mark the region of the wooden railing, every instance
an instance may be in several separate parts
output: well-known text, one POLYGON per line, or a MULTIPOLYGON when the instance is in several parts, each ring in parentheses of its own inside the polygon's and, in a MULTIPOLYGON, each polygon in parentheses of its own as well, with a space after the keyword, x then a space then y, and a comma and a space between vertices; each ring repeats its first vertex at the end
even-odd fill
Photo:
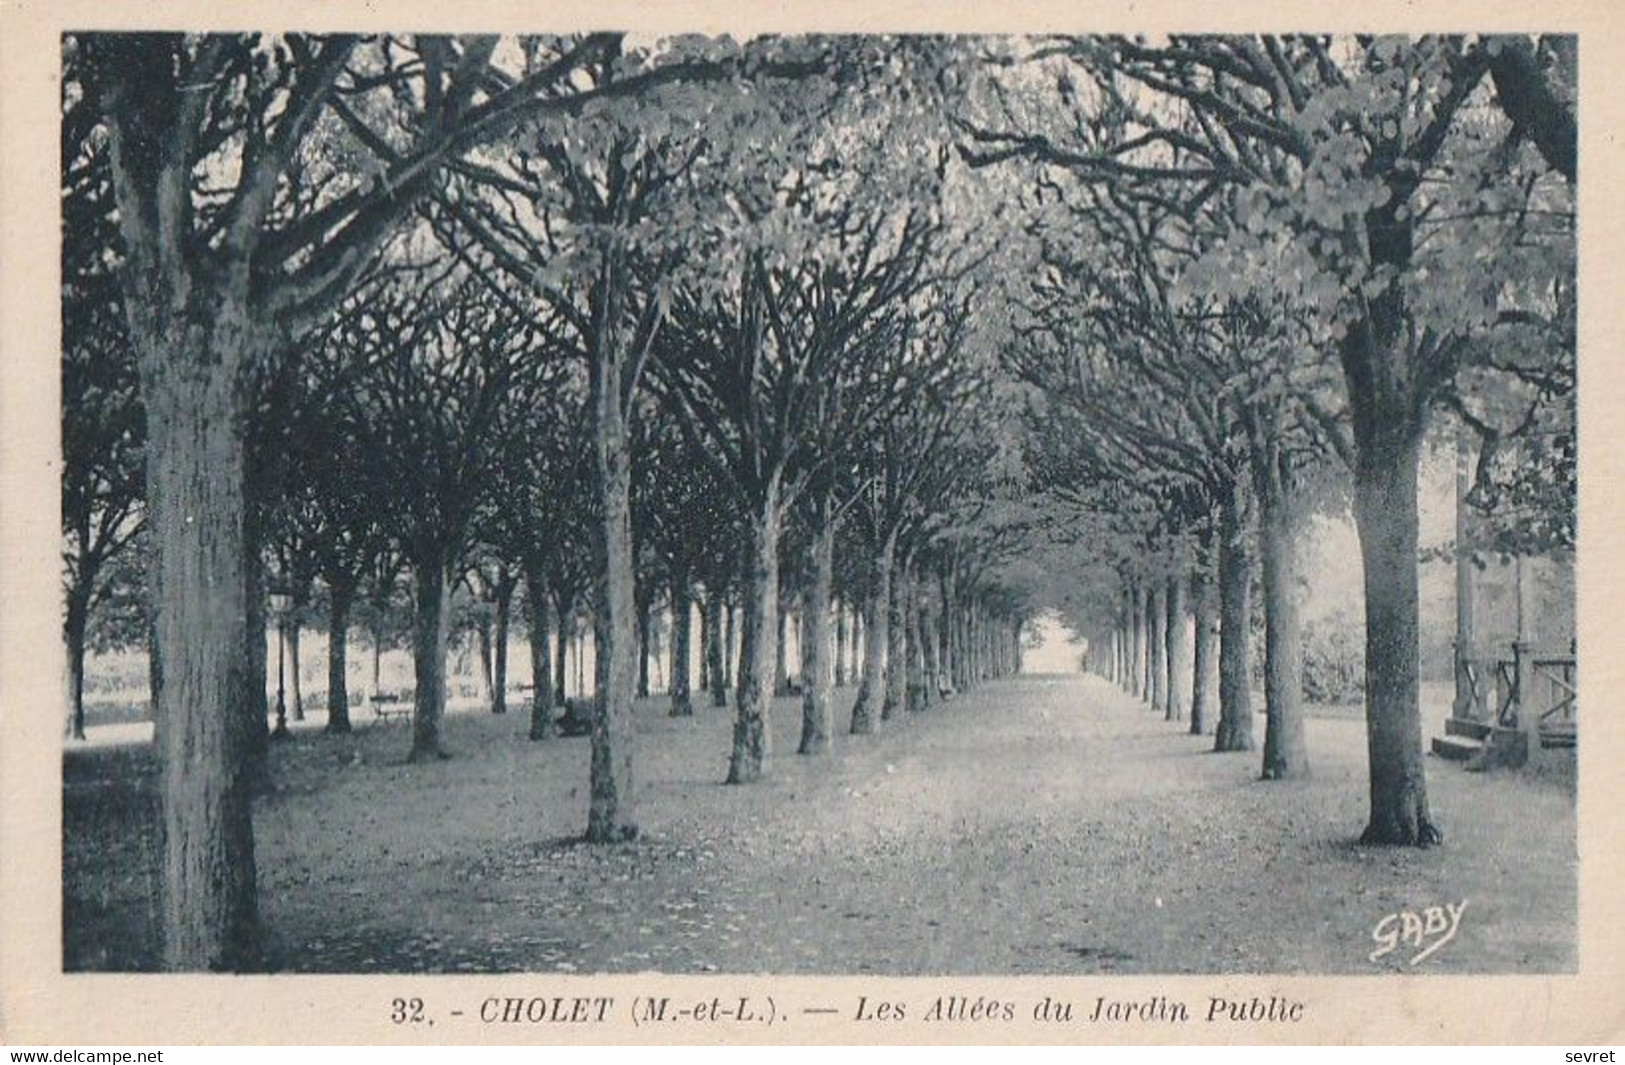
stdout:
POLYGON ((1577 664, 1575 655, 1536 656, 1528 661, 1532 671, 1531 686, 1539 700, 1530 710, 1539 713, 1537 727, 1542 747, 1572 747, 1577 743, 1577 664))
POLYGON ((1542 747, 1575 746, 1577 731, 1577 661, 1572 646, 1565 652, 1538 650, 1529 644, 1513 643, 1511 657, 1481 657, 1457 655, 1457 698, 1452 715, 1501 728, 1538 732, 1542 747))

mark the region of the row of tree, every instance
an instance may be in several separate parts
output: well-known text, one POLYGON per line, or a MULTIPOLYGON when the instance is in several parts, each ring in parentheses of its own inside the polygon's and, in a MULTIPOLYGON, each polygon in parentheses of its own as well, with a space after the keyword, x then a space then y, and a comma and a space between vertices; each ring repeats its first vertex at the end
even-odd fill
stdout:
POLYGON ((1253 747, 1248 648, 1255 567, 1264 604, 1265 778, 1306 774, 1295 544, 1304 514, 1351 494, 1365 578, 1366 699, 1371 777, 1367 842, 1428 845, 1441 837, 1427 804, 1418 695, 1417 470, 1431 414, 1441 408, 1482 438, 1479 504, 1538 498, 1541 534, 1521 546, 1573 544, 1574 209, 1574 40, 1499 37, 1323 38, 1056 39, 1023 45, 1018 62, 1053 92, 995 95, 968 130, 967 156, 977 166, 1021 164, 1032 177, 1024 227, 1034 256, 1005 362, 1032 389, 1034 475, 1071 508, 1106 579, 1084 611, 1098 667, 1179 717, 1176 677, 1193 657, 1192 730, 1205 730, 1216 702, 1218 750, 1253 747), (1514 454, 1512 489, 1496 490, 1496 460, 1514 454), (1194 646, 1186 649, 1186 599, 1194 616, 1194 646))
MULTIPOLYGON (((420 37, 84 34, 64 40, 63 135, 66 632, 76 693, 91 609, 138 583, 153 668, 164 818, 164 956, 177 969, 251 965, 257 936, 250 792, 264 766, 267 593, 326 605, 334 728, 347 708, 343 632, 410 572, 415 696, 411 758, 440 758, 449 590, 464 583, 492 603, 494 674, 521 587, 537 678, 554 631, 588 625, 596 643, 588 839, 615 842, 637 834, 633 705, 655 615, 672 617, 673 709, 686 711, 693 608, 714 690, 736 676, 729 781, 747 784, 765 771, 784 608, 799 600, 806 653, 801 750, 824 750, 833 729, 827 632, 836 596, 863 609, 864 666, 848 729, 863 734, 896 707, 1017 664, 1021 621, 1039 604, 1057 606, 1175 715, 1187 600, 1195 617, 1193 718, 1227 750, 1251 745, 1246 644, 1256 563, 1265 614, 1266 777, 1305 772, 1293 541, 1304 512, 1350 485, 1365 567, 1371 842, 1436 842, 1423 775, 1417 680, 1416 466, 1429 416, 1441 407, 1482 436, 1484 498, 1538 501, 1563 537, 1572 508, 1574 78, 1572 40, 1512 37, 832 38, 420 37), (1550 453, 1505 463, 1534 425, 1558 428, 1550 453), (729 604, 738 610, 739 662, 719 660, 729 604)), ((552 732, 558 686, 537 684, 531 709, 538 740, 552 732)))
MULTIPOLYGON (((585 618, 596 645, 587 839, 605 843, 637 835, 635 697, 652 613, 664 603, 673 619, 673 710, 687 713, 690 605, 698 602, 713 697, 725 698, 721 612, 736 603, 741 624, 729 782, 750 783, 765 771, 783 598, 803 599, 803 754, 825 751, 834 728, 827 632, 835 593, 862 606, 866 649, 850 730, 861 735, 900 708, 1016 667, 1026 600, 997 583, 995 567, 1011 541, 996 525, 955 519, 999 489, 1005 404, 988 385, 996 367, 972 309, 993 258, 949 152, 942 98, 956 54, 938 42, 883 39, 629 42, 619 35, 519 38, 82 35, 64 41, 64 433, 76 441, 64 478, 73 693, 82 686, 85 613, 120 584, 112 558, 136 541, 153 670, 163 818, 163 952, 172 968, 250 967, 259 941, 250 795, 266 768, 265 632, 272 593, 299 612, 319 598, 329 628, 329 730, 348 729, 347 632, 358 599, 379 617, 401 570, 411 573, 415 689, 410 759, 441 759, 449 589, 464 583, 493 603, 493 699, 501 700, 514 592, 523 586, 535 677, 546 677, 553 628, 585 618)), ((553 734, 557 685, 535 684, 531 737, 553 734)))

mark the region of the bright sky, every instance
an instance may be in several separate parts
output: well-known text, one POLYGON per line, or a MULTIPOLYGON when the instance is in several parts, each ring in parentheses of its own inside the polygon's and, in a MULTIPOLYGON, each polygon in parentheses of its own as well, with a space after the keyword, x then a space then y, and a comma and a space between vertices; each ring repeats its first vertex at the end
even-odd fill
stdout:
POLYGON ((1038 618, 1033 624, 1043 641, 1040 647, 1023 650, 1023 673, 1075 673, 1079 671, 1079 657, 1086 647, 1084 641, 1074 641, 1054 613, 1046 613, 1038 618))

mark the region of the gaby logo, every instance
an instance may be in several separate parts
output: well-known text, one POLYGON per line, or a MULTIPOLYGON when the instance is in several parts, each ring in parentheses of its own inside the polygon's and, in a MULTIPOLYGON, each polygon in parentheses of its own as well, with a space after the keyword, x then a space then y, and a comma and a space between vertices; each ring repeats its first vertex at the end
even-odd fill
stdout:
POLYGON ((1458 903, 1446 903, 1443 907, 1431 906, 1424 908, 1420 913, 1406 909, 1386 915, 1377 923, 1372 932, 1372 938, 1378 947, 1368 957, 1373 963, 1404 945, 1416 948, 1418 952, 1409 959, 1409 964, 1415 966, 1454 939, 1467 904, 1467 899, 1458 903))

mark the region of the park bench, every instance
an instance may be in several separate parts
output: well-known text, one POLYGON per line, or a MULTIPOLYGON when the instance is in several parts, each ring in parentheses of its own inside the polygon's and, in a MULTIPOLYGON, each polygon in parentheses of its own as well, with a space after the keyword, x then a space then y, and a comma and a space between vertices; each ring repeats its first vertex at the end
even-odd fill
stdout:
POLYGON ((386 723, 393 717, 409 718, 412 712, 412 702, 403 692, 378 691, 368 698, 368 702, 376 722, 386 723))

